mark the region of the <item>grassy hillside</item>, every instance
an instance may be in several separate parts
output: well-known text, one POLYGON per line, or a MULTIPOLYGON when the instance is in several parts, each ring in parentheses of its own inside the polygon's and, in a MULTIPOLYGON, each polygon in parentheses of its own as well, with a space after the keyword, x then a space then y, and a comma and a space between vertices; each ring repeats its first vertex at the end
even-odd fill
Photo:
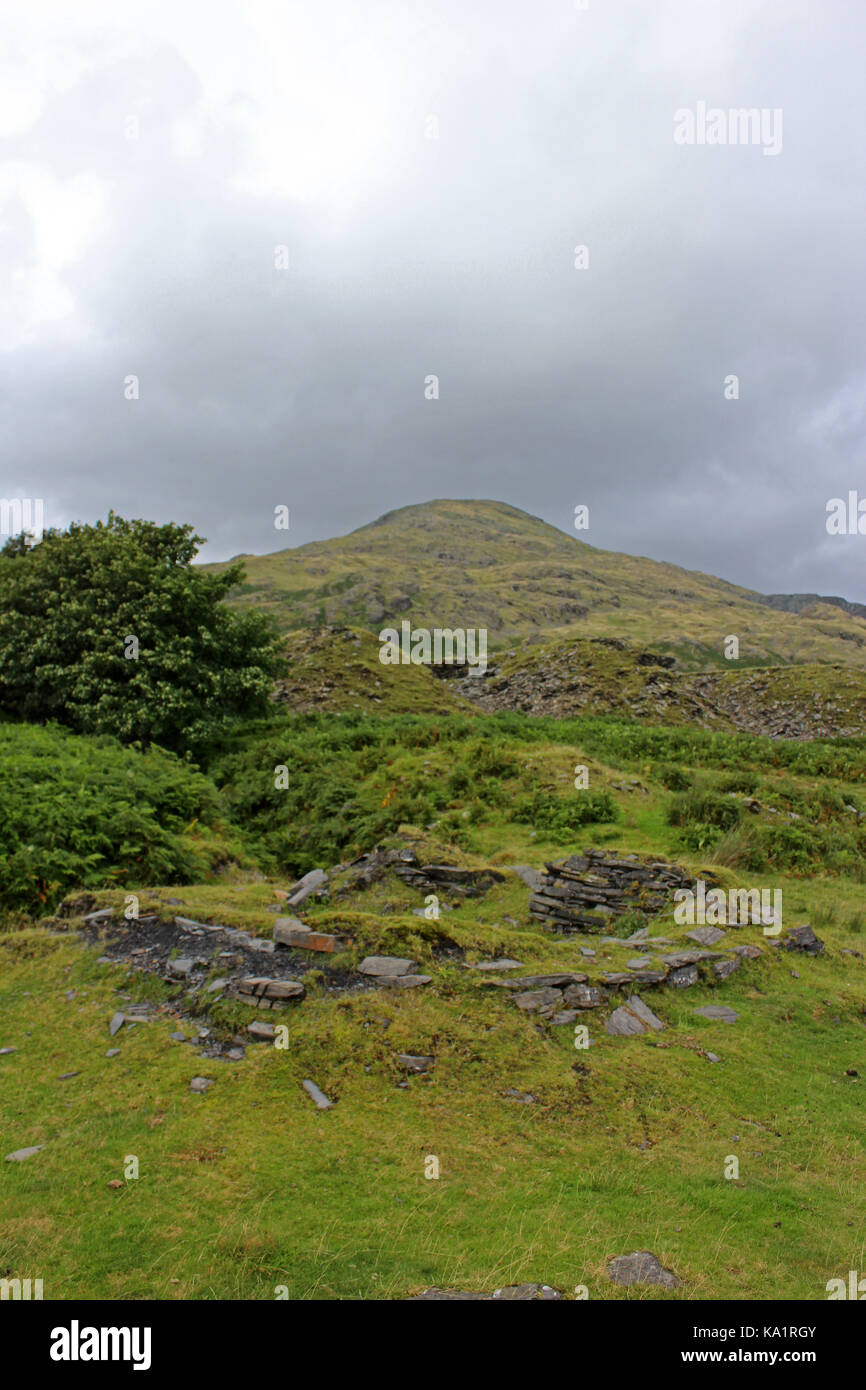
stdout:
MULTIPOLYGON (((279 1014, 260 1013, 210 988, 231 964, 216 950, 201 984, 158 976, 150 953, 127 941, 126 927, 85 929, 79 914, 96 903, 120 910, 132 880, 70 903, 64 916, 0 935, 0 1047, 3 1152, 42 1145, 26 1162, 4 1164, 0 1243, 10 1273, 46 1279, 45 1298, 273 1298, 279 1285, 296 1298, 404 1298, 431 1284, 489 1291, 507 1282, 538 1280, 603 1299, 824 1299, 827 1279, 862 1266, 861 1179, 866 975, 863 901, 866 747, 861 741, 786 742, 687 727, 657 728, 603 717, 559 720, 512 714, 368 716, 362 714, 281 716, 253 730, 210 771, 224 825, 242 826, 260 867, 211 868, 194 884, 141 885, 141 911, 168 925, 174 913, 268 938, 294 879, 307 865, 343 863, 376 844, 412 847, 421 861, 495 868, 506 877, 475 899, 444 893, 438 922, 423 919, 424 895, 387 871, 366 886, 343 867, 298 913, 310 926, 343 939, 332 956, 295 952, 307 996, 279 1014), (691 944, 669 909, 645 920, 651 940, 624 941, 641 917, 617 925, 615 935, 552 936, 529 913, 529 890, 509 864, 542 865, 592 844, 609 851, 663 854, 693 873, 712 871, 723 885, 782 889, 785 928, 810 921, 826 946, 821 957, 791 953, 750 925, 726 931, 726 943, 760 950, 724 981, 705 970, 691 988, 639 987, 665 1029, 639 1037, 611 1037, 603 1026, 617 1000, 586 1013, 591 1048, 576 1050, 573 1030, 517 1008, 511 991, 468 965, 503 955, 522 962, 520 976, 553 971, 629 972, 636 958, 691 944), (677 1290, 618 1287, 604 1274, 608 1258, 649 1248, 683 1281, 677 1290), (404 954, 432 979, 423 989, 387 991, 356 974, 365 954, 404 954), (288 1024, 288 1048, 253 1043, 247 1029, 256 1018, 288 1024), (709 1003, 733 1007, 737 1022, 710 1021, 694 1012, 709 1003), (310 1077, 335 1104, 319 1112, 300 1085, 310 1077), (424 1074, 407 1073, 402 1053, 432 1058, 424 1074), (109 1019, 148 1006, 111 1037, 109 1019), (290 786, 276 790, 272 769, 288 765, 290 786), (574 790, 574 766, 588 768, 589 789, 574 790), (431 1154, 439 1160, 439 1179, 424 1177, 431 1154), (188 1088, 197 1075, 212 1083, 203 1095, 188 1088), (724 1177, 734 1155, 740 1177, 724 1177)), ((163 927, 140 928, 155 943, 163 927)))
POLYGON ((437 501, 396 510, 344 537, 259 556, 243 556, 248 577, 233 599, 271 613, 284 631, 341 623, 373 630, 408 619, 417 627, 487 627, 491 644, 501 648, 518 638, 559 635, 620 637, 674 655, 684 668, 726 667, 722 646, 729 633, 739 636, 741 665, 831 661, 866 666, 866 622, 832 603, 811 604, 798 613, 778 611, 753 592, 717 578, 656 561, 601 550, 509 505, 488 501, 437 501))

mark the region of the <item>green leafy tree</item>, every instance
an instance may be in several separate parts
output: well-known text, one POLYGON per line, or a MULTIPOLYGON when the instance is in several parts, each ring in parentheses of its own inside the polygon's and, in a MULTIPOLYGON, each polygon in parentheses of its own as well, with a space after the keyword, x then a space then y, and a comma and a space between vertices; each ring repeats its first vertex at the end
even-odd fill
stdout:
POLYGON ((236 614, 223 603, 226 594, 243 579, 243 565, 232 564, 218 574, 206 574, 192 564, 202 540, 189 526, 123 519, 110 512, 107 521, 91 525, 72 523, 66 531, 48 530, 39 544, 28 547, 20 536, 9 541, 0 553, 0 708, 6 715, 34 722, 55 720, 79 732, 112 734, 126 743, 153 744, 200 757, 233 721, 265 712, 273 676, 279 668, 275 632, 269 620, 258 614, 236 614))

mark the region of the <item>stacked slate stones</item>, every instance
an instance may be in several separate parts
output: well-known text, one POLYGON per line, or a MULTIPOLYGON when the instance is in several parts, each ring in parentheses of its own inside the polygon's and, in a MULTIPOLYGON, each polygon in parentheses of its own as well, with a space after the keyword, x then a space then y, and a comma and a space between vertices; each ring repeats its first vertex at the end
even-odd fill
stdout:
POLYGON ((632 909, 654 914, 662 911, 669 897, 676 889, 687 888, 695 891, 695 882, 678 866, 650 858, 642 858, 636 855, 614 856, 595 849, 588 849, 579 855, 573 855, 559 863, 548 863, 539 885, 530 898, 530 914, 551 930, 561 933, 604 931, 610 924, 610 920, 632 909))

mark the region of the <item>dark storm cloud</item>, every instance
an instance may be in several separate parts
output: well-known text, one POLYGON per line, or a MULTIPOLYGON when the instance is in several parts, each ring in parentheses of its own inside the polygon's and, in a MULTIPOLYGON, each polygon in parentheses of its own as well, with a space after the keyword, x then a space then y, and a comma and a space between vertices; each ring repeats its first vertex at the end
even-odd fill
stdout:
POLYGON ((323 6, 310 45, 310 92, 293 111, 255 81, 257 52, 279 70, 281 30, 271 36, 266 12, 252 43, 240 11, 214 12, 208 31, 176 34, 166 16, 80 26, 67 40, 81 71, 44 99, 40 115, 6 137, 2 235, 4 293, 18 303, 3 358, 3 495, 44 496, 50 522, 120 513, 189 520, 210 539, 209 558, 277 548, 273 507, 291 506, 291 543, 342 533, 393 507, 441 496, 498 497, 568 529, 576 502, 591 506, 591 543, 692 566, 765 591, 816 590, 863 600, 863 538, 826 535, 825 502, 866 486, 861 444, 864 412, 863 157, 855 108, 866 17, 848 5, 663 4, 442 5, 412 11, 390 0, 353 17, 350 6, 323 6), (783 151, 674 144, 674 111, 709 106, 782 108, 783 151), (267 173, 256 183, 262 133, 278 141, 289 110, 286 162, 299 139, 338 170, 323 190, 267 173), (45 251, 45 229, 79 204, 97 207, 77 255, 45 251), (47 253, 45 294, 68 294, 64 314, 30 313, 27 286, 47 253), (335 53, 349 39, 359 93, 342 108, 340 72, 328 62, 329 24, 335 53), (357 163, 342 158, 382 86, 387 97, 357 163), (740 400, 724 400, 724 378, 739 375, 740 400), (140 115, 139 140, 123 137, 127 113, 140 115), (140 400, 123 399, 127 374, 139 376, 140 400), (424 378, 439 376, 440 400, 424 400, 424 378), (289 247, 289 271, 274 269, 274 246, 289 247), (575 245, 589 246, 589 270, 574 269, 575 245), (439 118, 439 140, 424 139, 427 115, 439 118), (178 125, 193 129, 193 149, 178 144, 178 125), (67 190, 55 213, 46 189, 67 190))

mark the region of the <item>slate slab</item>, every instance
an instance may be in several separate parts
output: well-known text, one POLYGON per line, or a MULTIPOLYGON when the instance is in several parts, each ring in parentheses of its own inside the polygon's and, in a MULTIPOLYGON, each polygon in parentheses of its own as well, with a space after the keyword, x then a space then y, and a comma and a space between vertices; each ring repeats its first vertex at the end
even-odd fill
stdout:
POLYGON ((657 1257, 650 1251, 638 1251, 611 1259, 606 1267, 608 1276, 613 1282, 627 1286, 638 1284, 658 1285, 670 1289, 678 1287, 681 1282, 670 1270, 663 1267, 657 1257))
POLYGON ((360 973, 368 976, 381 977, 396 977, 410 973, 415 964, 414 960, 388 956, 368 956, 357 966, 360 973))
POLYGON ((306 1079, 302 1081, 303 1087, 319 1109, 325 1109, 332 1108, 334 1104, 320 1089, 311 1079, 306 1079))

